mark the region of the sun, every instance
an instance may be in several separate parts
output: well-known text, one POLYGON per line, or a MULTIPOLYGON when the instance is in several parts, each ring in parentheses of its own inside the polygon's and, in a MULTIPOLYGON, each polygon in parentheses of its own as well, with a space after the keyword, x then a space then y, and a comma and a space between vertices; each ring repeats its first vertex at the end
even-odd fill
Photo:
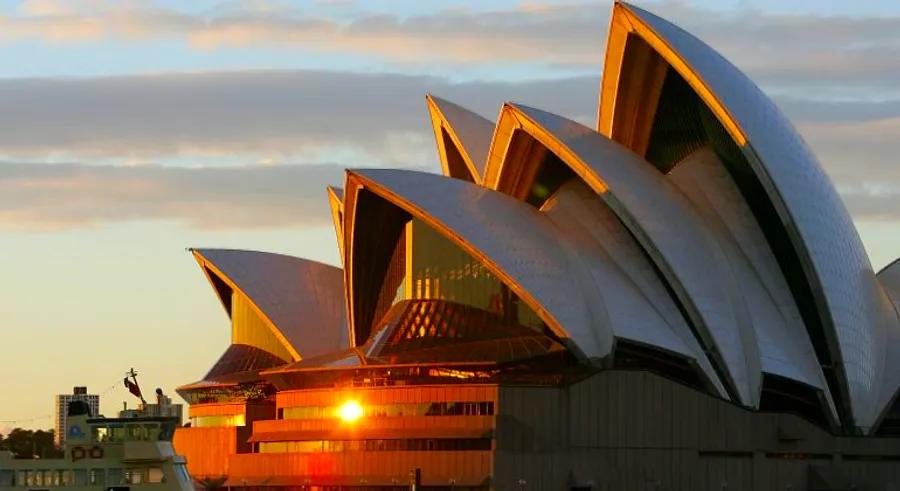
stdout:
POLYGON ((341 419, 346 422, 353 422, 360 418, 363 414, 363 408, 356 400, 350 400, 342 404, 338 409, 338 414, 341 419))

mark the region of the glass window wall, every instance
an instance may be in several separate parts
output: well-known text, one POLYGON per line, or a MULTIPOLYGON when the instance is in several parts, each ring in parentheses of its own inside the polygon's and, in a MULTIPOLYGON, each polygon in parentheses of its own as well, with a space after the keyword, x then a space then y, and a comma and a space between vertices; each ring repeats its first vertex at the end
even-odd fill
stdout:
POLYGON ((453 302, 491 312, 506 322, 532 328, 540 332, 544 325, 540 318, 501 281, 480 262, 455 244, 417 218, 407 223, 406 232, 408 244, 406 248, 406 274, 403 282, 395 297, 398 301, 402 299, 432 299, 453 302))
POLYGON ((492 440, 488 438, 476 438, 460 439, 448 438, 446 439, 380 439, 358 440, 329 440, 278 442, 260 442, 258 448, 258 453, 303 453, 369 451, 458 451, 491 450, 492 446, 492 440))
POLYGON ((190 417, 191 427, 221 427, 246 426, 246 419, 244 414, 237 414, 235 415, 220 415, 198 416, 190 417))
MULTIPOLYGON (((407 403, 372 405, 362 404, 363 416, 368 417, 428 416, 489 416, 494 414, 494 403, 490 401, 468 401, 464 402, 407 403)), ((281 408, 279 411, 283 419, 315 419, 340 418, 338 413, 340 406, 303 406, 281 408)))

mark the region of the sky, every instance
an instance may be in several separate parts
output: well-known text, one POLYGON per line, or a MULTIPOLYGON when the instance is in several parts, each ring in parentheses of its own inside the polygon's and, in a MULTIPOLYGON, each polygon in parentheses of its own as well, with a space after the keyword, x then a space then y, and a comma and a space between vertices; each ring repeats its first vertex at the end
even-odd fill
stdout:
MULTIPOLYGON (((423 96, 430 91, 494 119, 503 101, 520 102, 593 124, 611 3, 607 1, 496 0, 425 2, 418 0, 179 1, 29 0, 0 3, 0 365, 0 434, 12 427, 52 428, 53 396, 80 384, 101 395, 101 411, 108 415, 136 402, 120 384, 126 370, 135 367, 146 394, 158 387, 173 395, 177 386, 200 379, 229 343, 228 319, 186 247, 229 247, 281 252, 335 264, 339 262, 324 186, 342 184, 344 168, 387 167, 440 171, 423 96)), ((754 79, 781 107, 813 149, 849 207, 876 271, 900 255, 900 5, 891 1, 749 0, 698 1, 648 0, 635 3, 672 20, 717 49, 754 79)))

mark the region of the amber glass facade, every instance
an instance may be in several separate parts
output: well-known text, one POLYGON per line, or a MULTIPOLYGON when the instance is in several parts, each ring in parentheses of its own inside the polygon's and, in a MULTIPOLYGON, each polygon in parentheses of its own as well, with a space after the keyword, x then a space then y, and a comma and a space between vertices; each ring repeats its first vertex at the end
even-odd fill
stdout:
POLYGON ((456 451, 491 450, 492 442, 490 438, 456 438, 434 439, 379 439, 357 440, 327 440, 272 442, 263 442, 259 444, 259 453, 307 453, 330 452, 377 451, 456 451))
POLYGON ((419 219, 412 219, 407 224, 399 240, 383 286, 382 298, 392 297, 392 305, 404 300, 441 300, 476 308, 493 314, 502 322, 525 326, 540 332, 544 330, 544 324, 534 311, 479 261, 419 219))
POLYGON ((244 414, 236 414, 234 415, 214 415, 194 416, 190 417, 191 427, 219 427, 242 426, 246 426, 246 419, 244 414))
POLYGON ((275 335, 272 330, 266 322, 253 307, 245 296, 237 292, 232 292, 232 344, 242 344, 259 348, 284 360, 291 361, 293 357, 286 347, 275 335))
MULTIPOLYGON (((376 417, 429 416, 454 416, 471 415, 490 416, 494 414, 494 401, 474 401, 472 402, 439 402, 417 403, 373 404, 362 406, 363 416, 376 417)), ((282 419, 317 419, 338 418, 339 404, 330 406, 311 406, 289 407, 281 409, 282 419)))

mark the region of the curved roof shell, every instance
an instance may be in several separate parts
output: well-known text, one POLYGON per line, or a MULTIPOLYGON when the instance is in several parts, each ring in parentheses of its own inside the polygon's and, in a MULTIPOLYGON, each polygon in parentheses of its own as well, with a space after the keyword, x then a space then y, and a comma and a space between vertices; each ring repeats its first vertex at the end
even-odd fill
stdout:
POLYGON ((644 10, 622 3, 614 5, 602 84, 598 123, 600 131, 639 150, 645 133, 639 126, 627 126, 642 119, 652 118, 654 92, 658 94, 660 73, 668 65, 684 78, 716 117, 741 150, 782 225, 786 237, 796 255, 818 318, 811 327, 815 330, 821 324, 821 341, 828 353, 819 353, 821 363, 834 366, 833 388, 851 420, 844 423, 869 428, 877 415, 877 393, 883 372, 885 331, 898 322, 895 314, 884 301, 861 241, 848 213, 832 184, 803 140, 770 99, 745 75, 711 48, 680 28, 644 10), (652 49, 651 57, 642 53, 634 39, 640 39, 652 49), (664 61, 643 63, 637 58, 652 59, 654 53, 664 61))
MULTIPOLYGON (((900 415, 900 377, 896 376, 900 371, 900 330, 893 326, 887 328, 886 351, 886 358, 884 371, 887 375, 882 383, 879 393, 879 423, 873 426, 873 430, 877 430, 883 420, 891 410, 900 415)), ((883 268, 877 275, 880 284, 893 306, 895 311, 900 312, 900 259, 898 259, 883 268)))
POLYGON ((706 355, 650 261, 639 245, 614 213, 598 199, 596 194, 580 180, 574 179, 564 184, 539 208, 560 232, 560 237, 570 245, 576 268, 572 276, 583 282, 585 290, 596 296, 588 305, 599 325, 604 326, 617 338, 628 340, 659 350, 669 351, 694 360, 716 393, 726 397, 726 392, 706 355))
POLYGON ((354 222, 359 213, 356 205, 358 194, 368 191, 387 201, 410 216, 418 218, 455 243, 483 264, 531 307, 559 338, 568 342, 569 348, 586 357, 604 356, 609 352, 611 341, 600 338, 592 328, 590 315, 585 305, 585 295, 571 280, 568 258, 562 251, 553 226, 535 210, 509 197, 461 180, 415 171, 375 169, 348 171, 345 187, 345 247, 348 252, 346 272, 351 323, 354 333, 354 345, 362 345, 369 335, 367 323, 358 308, 360 288, 354 284, 358 255, 369 249, 360 246, 365 237, 357 237, 354 222))
POLYGON ((480 184, 483 180, 484 168, 494 128, 493 122, 463 107, 430 94, 426 98, 443 173, 447 176, 459 178, 480 184))
MULTIPOLYGON (((875 275, 847 210, 810 150, 780 111, 743 73, 698 39, 653 14, 618 1, 613 6, 596 130, 536 109, 505 103, 496 124, 449 101, 429 95, 426 99, 444 176, 399 170, 348 170, 345 190, 327 189, 344 270, 275 254, 211 249, 193 251, 231 316, 231 293, 241 296, 233 318, 247 317, 248 332, 272 334, 248 349, 235 342, 217 366, 217 380, 199 383, 232 383, 289 357, 292 364, 265 371, 274 381, 291 370, 353 367, 395 358, 427 364, 430 356, 465 363, 472 353, 446 339, 396 343, 383 353, 389 358, 365 358, 386 346, 387 334, 404 329, 376 329, 394 320, 397 327, 413 307, 444 302, 429 298, 398 304, 393 282, 407 272, 395 259, 412 250, 403 229, 412 218, 432 229, 478 261, 536 313, 552 334, 504 337, 474 340, 482 360, 494 360, 499 350, 518 360, 550 350, 559 355, 557 339, 582 361, 616 361, 617 341, 623 354, 677 355, 706 377, 713 392, 749 407, 773 407, 790 398, 804 408, 822 395, 846 431, 900 431, 900 262, 875 275), (665 129, 689 110, 695 126, 656 142, 655 128, 665 129), (284 357, 275 337, 291 355, 284 357)), ((634 364, 660 361, 638 356, 634 364)), ((449 313, 466 308, 442 305, 449 313)))
MULTIPOLYGON (((678 355, 694 364, 713 390, 724 396, 725 392, 720 381, 674 306, 658 298, 662 287, 658 284, 654 299, 648 298, 648 287, 628 274, 641 276, 641 272, 623 270, 637 262, 641 253, 628 245, 627 238, 607 245, 613 251, 612 256, 596 244, 598 239, 589 229, 604 219, 585 206, 584 195, 575 190, 560 193, 544 213, 506 195, 463 181, 420 172, 389 170, 359 170, 348 173, 348 211, 352 208, 353 194, 366 189, 395 204, 411 215, 424 221, 479 260, 529 305, 573 352, 587 358, 603 358, 611 353, 616 338, 629 340, 678 355)), ((359 237, 360 242, 348 246, 350 264, 347 269, 350 298, 361 293, 352 284, 354 275, 353 262, 364 258, 356 255, 356 250, 371 251, 359 237)), ((354 327, 358 346, 370 336, 363 325, 354 327)), ((349 213, 345 236, 354 236, 352 217, 349 213)))
POLYGON ((343 298, 343 274, 341 269, 320 263, 285 255, 264 252, 223 249, 193 249, 192 253, 207 275, 227 312, 231 316, 231 291, 244 296, 294 359, 290 361, 331 352, 347 347, 347 340, 343 298))
POLYGON ((751 211, 717 155, 711 148, 702 148, 681 161, 666 177, 677 186, 692 204, 727 255, 732 270, 737 277, 757 335, 763 371, 803 383, 828 393, 827 386, 801 316, 775 258, 751 211))
POLYGON ((330 186, 326 187, 330 209, 339 251, 342 261, 344 256, 343 241, 343 189, 330 186))
POLYGON ((583 180, 616 215, 649 255, 687 312, 724 383, 741 403, 753 407, 758 407, 762 374, 754 330, 736 278, 732 274, 723 252, 683 195, 654 168, 623 147, 591 129, 562 117, 524 106, 506 104, 501 112, 487 168, 485 185, 503 191, 522 187, 518 180, 529 163, 515 152, 514 138, 528 135, 556 155, 583 180))

